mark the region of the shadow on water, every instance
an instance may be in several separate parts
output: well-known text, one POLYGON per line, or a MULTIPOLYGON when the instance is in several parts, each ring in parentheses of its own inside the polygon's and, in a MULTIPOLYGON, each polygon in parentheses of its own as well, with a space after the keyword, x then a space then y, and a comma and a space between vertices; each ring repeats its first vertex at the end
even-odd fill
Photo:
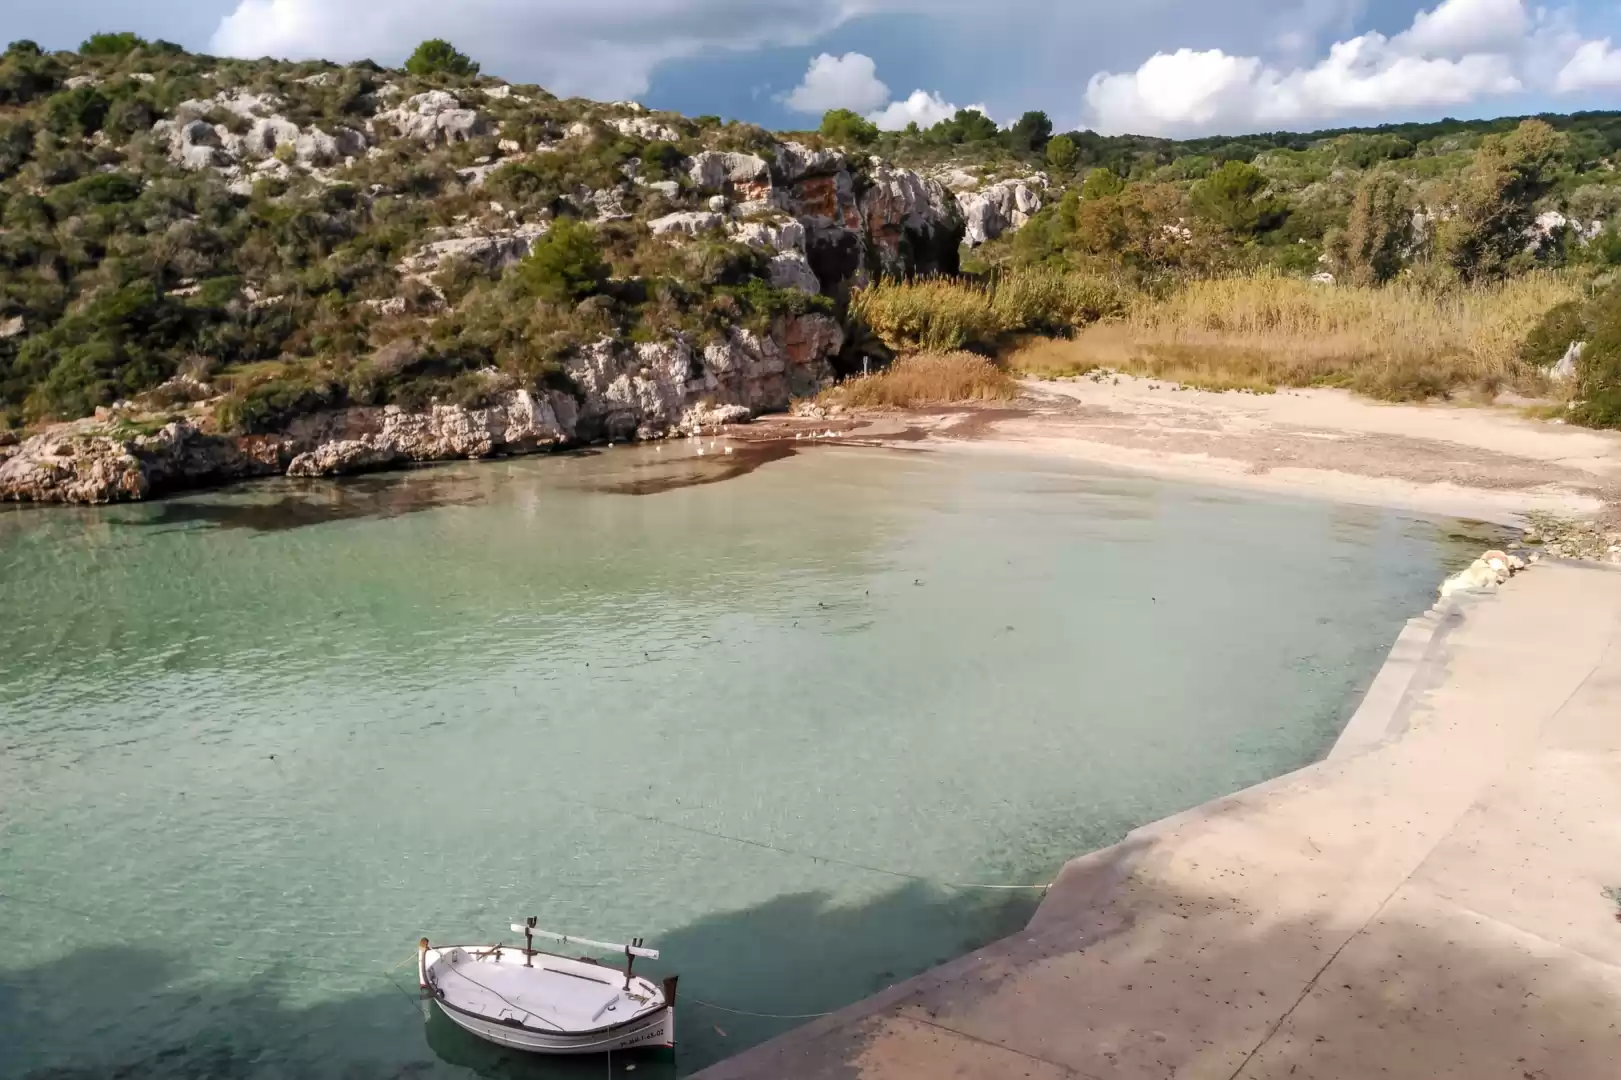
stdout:
POLYGON ((601 477, 580 485, 583 490, 607 494, 652 495, 678 489, 722 482, 749 474, 766 464, 792 456, 797 452, 791 444, 776 442, 750 445, 744 444, 727 448, 729 452, 712 452, 702 455, 682 455, 642 462, 635 466, 638 475, 629 478, 601 477))
POLYGON ((347 520, 391 518, 442 507, 475 505, 486 500, 487 492, 470 484, 461 472, 424 472, 366 476, 334 481, 273 481, 279 491, 240 493, 234 496, 194 496, 155 502, 137 517, 121 519, 118 523, 154 528, 182 528, 198 524, 217 528, 275 532, 347 520))
POLYGON ((474 1075, 522 1080, 558 1080, 619 1074, 631 1063, 640 1077, 673 1077, 695 1071, 805 1021, 736 1015, 698 1002, 758 1013, 799 1014, 828 1012, 1025 925, 1037 904, 1034 895, 947 892, 910 884, 857 906, 836 906, 822 893, 787 894, 755 907, 706 917, 657 939, 665 962, 644 973, 654 977, 679 972, 678 1050, 577 1058, 543 1058, 502 1050, 462 1031, 417 997, 413 972, 403 968, 391 987, 380 971, 354 971, 351 992, 311 1004, 296 1004, 304 978, 298 960, 244 982, 210 979, 193 969, 185 953, 123 945, 88 946, 56 962, 0 973, 0 1077, 4 1080, 86 1080, 113 1076, 131 1080, 267 1080, 286 1077, 343 1080, 474 1075))
POLYGON ((1417 1080, 1441 1076, 1525 1080, 1613 1077, 1621 1054, 1621 1029, 1615 1021, 1616 984, 1603 965, 1569 952, 1553 963, 1548 943, 1462 908, 1441 917, 1423 902, 1390 905, 1347 942, 1339 936, 1334 898, 1325 896, 1321 911, 1282 918, 1265 903, 1252 908, 1215 887, 1184 890, 1140 878, 1115 886, 1141 845, 1127 844, 1093 878, 1054 898, 1037 924, 911 983, 867 1017, 812 1028, 728 1060, 708 1074, 710 1080, 851 1080, 874 1058, 893 1076, 1029 1076, 1035 1064, 1042 1076, 1398 1077, 1417 1080), (876 1017, 923 1016, 959 1038, 894 1039, 875 1048, 876 1017), (1214 912, 1224 921, 1210 939, 1140 927, 1214 912), (1061 984, 1063 1000, 1020 1020, 1020 1007, 1061 984), (1013 982, 1021 972, 1041 972, 1027 984, 1013 982))
MULTIPOLYGON (((276 532, 358 519, 387 519, 440 508, 477 505, 502 496, 501 481, 520 479, 513 473, 495 471, 496 462, 426 465, 402 471, 323 480, 274 479, 227 492, 185 495, 140 507, 133 515, 123 506, 114 511, 114 522, 154 529, 182 529, 194 526, 276 532)), ((792 445, 777 443, 733 447, 731 451, 696 454, 675 443, 671 454, 654 456, 632 447, 616 455, 590 448, 549 456, 581 467, 577 470, 545 476, 542 482, 560 489, 603 494, 648 495, 731 480, 796 453, 792 445)), ((535 483, 539 474, 529 474, 521 479, 535 483)))

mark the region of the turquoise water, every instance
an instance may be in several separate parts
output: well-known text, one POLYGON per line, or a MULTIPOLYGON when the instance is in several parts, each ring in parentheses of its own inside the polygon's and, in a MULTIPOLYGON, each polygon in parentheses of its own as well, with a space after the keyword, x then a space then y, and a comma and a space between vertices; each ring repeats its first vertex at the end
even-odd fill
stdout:
POLYGON ((696 1004, 789 1015, 830 1010, 1022 925, 1037 894, 952 888, 938 883, 1040 884, 1072 857, 1147 821, 1311 761, 1330 745, 1405 619, 1427 607, 1442 576, 1479 551, 1457 526, 1367 509, 1268 499, 1014 459, 830 449, 763 464, 744 455, 693 457, 674 446, 441 468, 335 484, 282 482, 137 506, 0 512, 0 1058, 0 1077, 387 1077, 600 1075, 606 1063, 527 1060, 483 1046, 422 1009, 409 963, 416 940, 505 940, 507 923, 533 913, 545 927, 614 940, 642 934, 665 953, 649 974, 682 974, 677 1055, 636 1059, 643 1076, 689 1071, 793 1026, 696 1004))

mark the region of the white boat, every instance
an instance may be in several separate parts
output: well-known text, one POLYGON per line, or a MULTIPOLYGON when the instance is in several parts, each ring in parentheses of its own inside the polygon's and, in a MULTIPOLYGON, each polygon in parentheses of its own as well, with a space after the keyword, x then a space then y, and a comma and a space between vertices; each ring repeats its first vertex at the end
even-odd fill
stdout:
POLYGON ((524 934, 524 945, 482 945, 432 946, 426 937, 419 941, 419 985, 451 1021, 478 1037, 503 1046, 541 1054, 586 1054, 637 1048, 674 1047, 675 976, 664 980, 662 987, 632 973, 635 958, 658 959, 659 951, 644 947, 640 937, 627 945, 576 938, 537 929, 532 918, 510 929, 524 934), (588 958, 575 959, 533 948, 534 937, 625 955, 623 972, 588 958))

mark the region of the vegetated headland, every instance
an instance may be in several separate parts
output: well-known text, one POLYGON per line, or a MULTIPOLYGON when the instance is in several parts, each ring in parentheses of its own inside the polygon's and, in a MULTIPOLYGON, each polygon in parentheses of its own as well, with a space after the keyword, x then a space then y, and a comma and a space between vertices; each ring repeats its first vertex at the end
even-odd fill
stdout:
POLYGON ((102 503, 258 475, 318 476, 712 430, 792 407, 872 409, 1053 396, 1041 381, 1107 372, 1211 391, 1339 390, 1386 401, 1505 403, 1547 425, 1621 426, 1621 181, 1615 181, 1621 112, 1181 140, 1057 133, 1040 111, 1001 127, 971 109, 929 128, 884 133, 852 112, 832 111, 815 132, 772 133, 751 125, 556 96, 492 77, 444 42, 426 42, 403 68, 207 58, 129 34, 100 34, 69 54, 14 41, 0 64, 0 500, 102 503))

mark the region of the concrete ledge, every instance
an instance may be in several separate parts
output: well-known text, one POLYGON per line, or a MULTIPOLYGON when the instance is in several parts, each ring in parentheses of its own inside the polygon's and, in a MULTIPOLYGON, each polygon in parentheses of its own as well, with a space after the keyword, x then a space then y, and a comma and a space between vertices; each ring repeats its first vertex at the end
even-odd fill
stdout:
POLYGON ((1121 843, 1069 862, 1027 929, 700 1073, 708 1079, 1064 1076, 1244 1080, 1477 1077, 1611 1076, 1621 1052, 1621 930, 1605 888, 1621 885, 1621 854, 1612 827, 1621 815, 1621 576, 1589 566, 1543 563, 1494 593, 1441 605, 1406 626, 1340 743, 1317 764, 1135 830, 1121 843))

